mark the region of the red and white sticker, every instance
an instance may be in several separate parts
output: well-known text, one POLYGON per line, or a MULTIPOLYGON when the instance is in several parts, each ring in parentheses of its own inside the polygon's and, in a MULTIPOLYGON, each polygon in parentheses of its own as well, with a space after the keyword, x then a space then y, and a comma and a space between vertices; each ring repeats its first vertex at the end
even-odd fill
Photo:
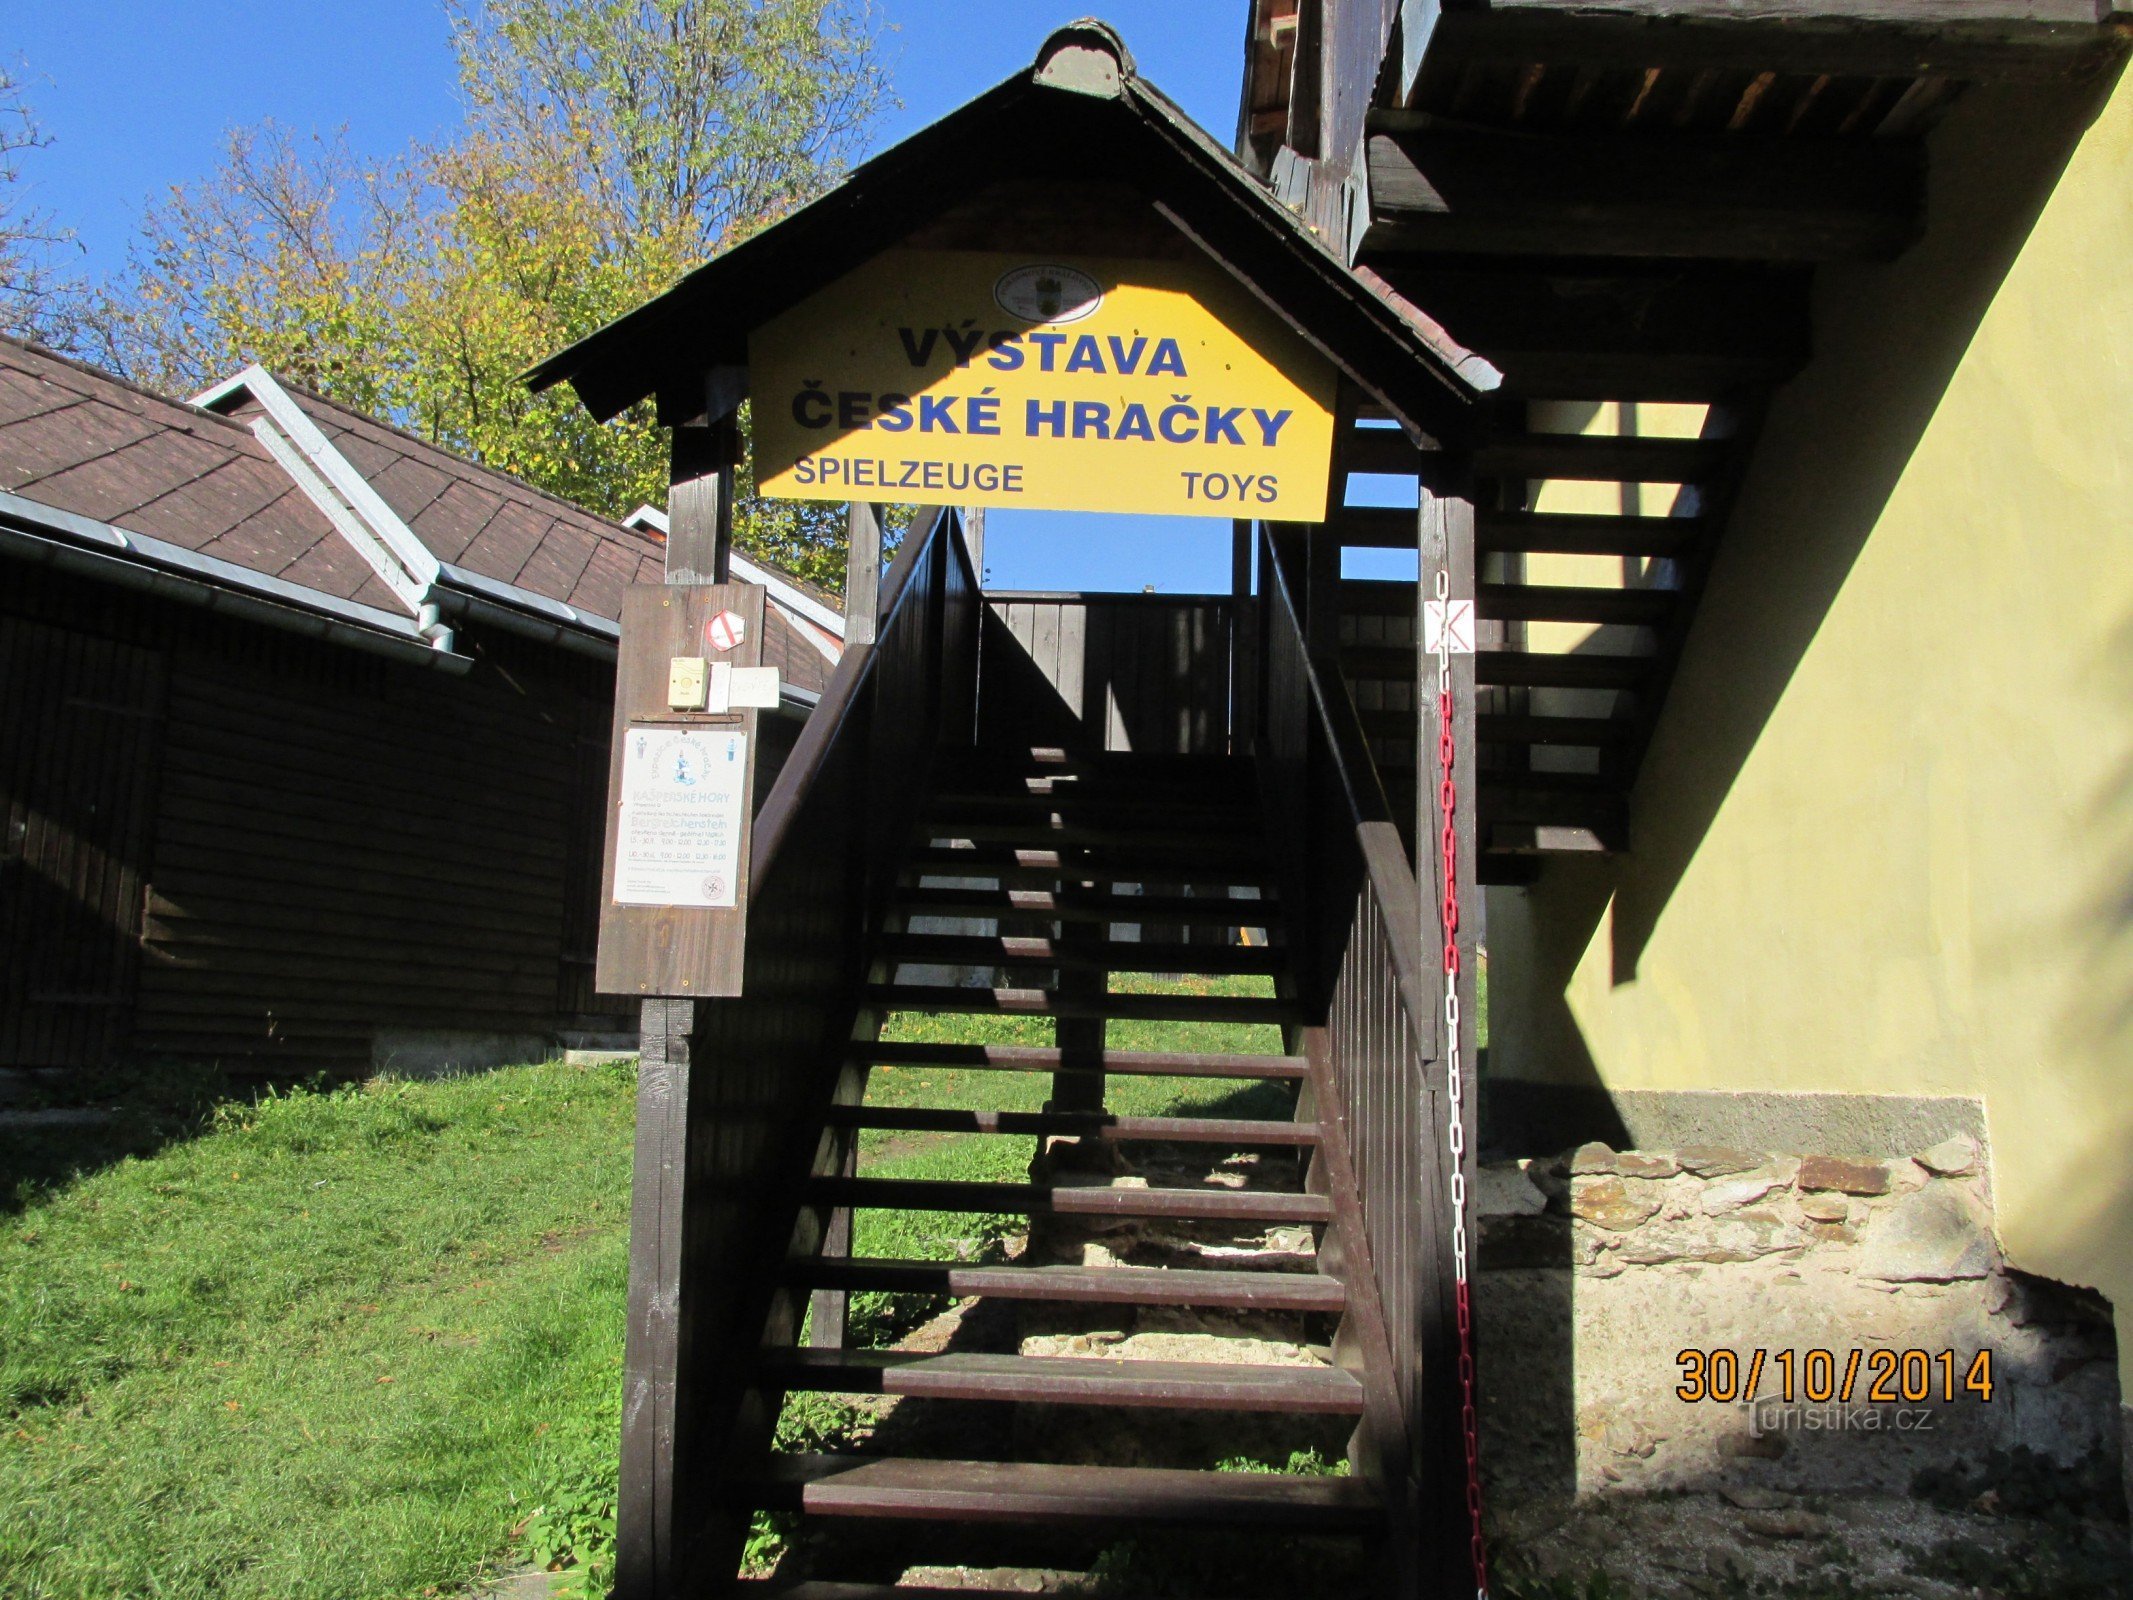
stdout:
POLYGON ((739 614, 729 609, 720 612, 705 624, 704 635, 709 648, 718 651, 729 651, 738 647, 744 640, 746 633, 745 621, 739 614))

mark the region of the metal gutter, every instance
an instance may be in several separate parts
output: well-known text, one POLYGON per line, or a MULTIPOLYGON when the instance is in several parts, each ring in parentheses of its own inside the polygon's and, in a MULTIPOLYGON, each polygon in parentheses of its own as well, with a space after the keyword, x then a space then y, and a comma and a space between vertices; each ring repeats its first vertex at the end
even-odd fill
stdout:
POLYGON ((472 659, 433 645, 412 619, 329 595, 233 563, 0 491, 0 554, 349 647, 459 674, 471 669, 472 659))

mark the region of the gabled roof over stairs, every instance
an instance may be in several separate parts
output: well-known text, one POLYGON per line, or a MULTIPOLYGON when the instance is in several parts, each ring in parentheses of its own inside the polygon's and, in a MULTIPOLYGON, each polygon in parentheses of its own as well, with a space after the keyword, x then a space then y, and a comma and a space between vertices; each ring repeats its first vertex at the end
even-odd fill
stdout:
POLYGON ((1456 344, 1382 285, 1357 278, 1334 249, 1139 73, 1118 34, 1103 23, 1084 19, 1051 35, 1032 66, 860 167, 820 199, 692 272, 664 294, 533 368, 527 378, 537 389, 568 382, 594 414, 604 419, 656 394, 663 419, 680 423, 704 411, 706 373, 746 363, 748 331, 997 185, 1121 185, 1146 206, 1117 220, 1127 227, 1161 221, 1217 261, 1417 436, 1447 442, 1464 436, 1477 400, 1499 381, 1493 367, 1456 344))

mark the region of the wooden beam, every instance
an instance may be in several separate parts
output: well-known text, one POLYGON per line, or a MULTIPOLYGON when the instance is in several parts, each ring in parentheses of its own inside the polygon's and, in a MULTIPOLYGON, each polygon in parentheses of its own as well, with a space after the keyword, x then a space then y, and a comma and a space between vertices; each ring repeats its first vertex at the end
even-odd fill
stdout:
POLYGON ((731 418, 714 423, 678 426, 672 431, 668 527, 665 555, 665 581, 670 584, 724 583, 729 579, 733 515, 734 467, 739 457, 739 433, 731 418))
POLYGON ((1432 14, 1426 48, 1432 70, 1468 61, 1575 62, 1593 67, 1685 68, 1866 77, 1942 76, 1977 82, 2051 80, 2087 76, 2119 57, 2124 49, 2107 23, 2113 7, 2098 0, 1428 0, 1414 9, 1432 14))
POLYGON ((882 527, 879 507, 863 502, 851 502, 848 509, 848 542, 844 642, 847 647, 874 643, 879 623, 882 540, 882 527))
POLYGON ((1528 553, 1583 554, 1632 558, 1675 558, 1703 536, 1707 526, 1697 517, 1619 516, 1500 511, 1480 512, 1477 534, 1481 553, 1528 553))
POLYGON ((1535 398, 1697 401, 1786 381, 1810 355, 1809 273, 1806 269, 1734 268, 1691 263, 1663 269, 1572 268, 1533 261, 1449 265, 1428 259, 1368 256, 1365 260, 1404 296, 1503 372, 1506 391, 1535 398))
POLYGON ((1366 141, 1372 220, 1361 247, 1366 255, 1446 251, 1808 262, 1892 259, 1918 237, 1923 213, 1923 149, 1912 141, 1667 141, 1576 132, 1547 135, 1433 127, 1402 132, 1376 132, 1366 141))
MULTIPOLYGON (((1723 439, 1534 433, 1498 435, 1487 439, 1472 451, 1472 470, 1476 476, 1545 480, 1553 479, 1682 484, 1701 481, 1723 466, 1727 447, 1723 439)), ((1344 447, 1354 471, 1393 475, 1418 474, 1430 465, 1435 453, 1422 451, 1395 428, 1362 428, 1353 431, 1344 447)), ((1353 515, 1343 512, 1344 526, 1353 515)))

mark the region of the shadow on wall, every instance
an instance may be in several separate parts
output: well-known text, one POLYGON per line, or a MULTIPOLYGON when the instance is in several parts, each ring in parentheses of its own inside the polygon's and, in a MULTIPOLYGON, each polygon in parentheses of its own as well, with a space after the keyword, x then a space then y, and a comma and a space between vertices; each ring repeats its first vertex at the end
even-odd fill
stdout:
POLYGON ((1926 236, 1899 261, 1884 267, 1824 267, 1813 295, 1815 357, 1799 378, 1778 393, 1709 582, 1666 715, 1634 795, 1632 852, 1615 891, 1611 940, 1614 984, 1630 983, 1658 921, 1881 515, 1985 316, 2079 143, 2110 97, 2116 72, 2078 88, 1972 94, 1931 141, 1926 236))

